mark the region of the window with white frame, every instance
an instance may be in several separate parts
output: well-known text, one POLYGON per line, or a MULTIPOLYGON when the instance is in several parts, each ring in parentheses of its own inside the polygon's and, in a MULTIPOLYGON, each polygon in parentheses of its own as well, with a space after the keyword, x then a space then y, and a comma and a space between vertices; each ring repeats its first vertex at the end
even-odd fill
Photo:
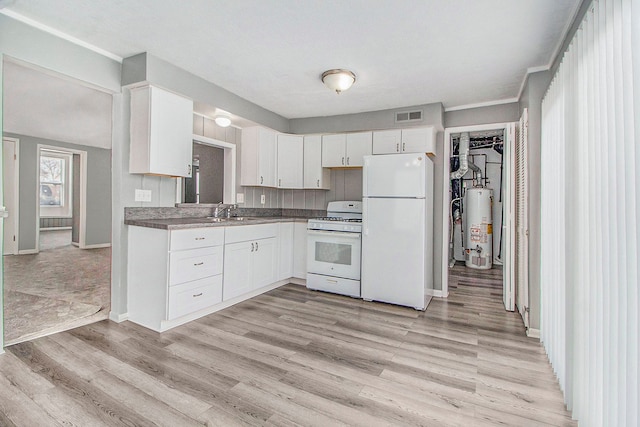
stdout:
POLYGON ((72 217, 72 200, 71 196, 72 190, 72 154, 63 152, 42 149, 40 152, 40 186, 39 190, 40 212, 40 217, 72 217))

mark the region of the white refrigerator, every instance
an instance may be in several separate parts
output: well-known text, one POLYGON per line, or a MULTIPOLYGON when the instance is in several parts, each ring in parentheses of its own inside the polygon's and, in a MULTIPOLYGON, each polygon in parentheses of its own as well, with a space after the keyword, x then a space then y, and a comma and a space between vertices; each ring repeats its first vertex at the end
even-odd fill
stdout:
POLYGON ((363 299, 390 303, 424 310, 430 302, 433 292, 433 161, 423 153, 365 156, 363 171, 363 217, 361 295, 363 299))

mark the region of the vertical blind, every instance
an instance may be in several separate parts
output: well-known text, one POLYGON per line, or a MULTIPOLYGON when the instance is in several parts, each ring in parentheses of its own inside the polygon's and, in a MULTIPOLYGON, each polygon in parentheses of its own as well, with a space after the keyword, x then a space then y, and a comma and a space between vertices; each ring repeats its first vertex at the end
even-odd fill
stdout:
POLYGON ((580 425, 638 426, 640 405, 638 370, 640 362, 639 352, 638 286, 640 199, 640 100, 638 83, 640 76, 640 0, 594 0, 566 53, 542 103, 541 234, 541 338, 565 396, 565 401, 580 425))

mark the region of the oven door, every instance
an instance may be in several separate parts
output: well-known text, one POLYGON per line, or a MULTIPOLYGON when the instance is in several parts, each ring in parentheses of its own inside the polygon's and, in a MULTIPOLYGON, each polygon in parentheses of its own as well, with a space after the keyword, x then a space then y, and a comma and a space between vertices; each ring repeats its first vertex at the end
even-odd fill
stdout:
POLYGON ((351 279, 356 280, 360 280, 361 262, 361 233, 357 233, 332 231, 308 230, 307 251, 307 272, 323 275, 351 279))

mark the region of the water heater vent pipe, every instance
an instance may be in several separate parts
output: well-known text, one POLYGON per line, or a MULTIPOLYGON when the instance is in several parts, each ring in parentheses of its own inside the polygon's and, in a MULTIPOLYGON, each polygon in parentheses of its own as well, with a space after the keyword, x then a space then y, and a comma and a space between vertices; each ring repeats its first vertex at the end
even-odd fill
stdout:
POLYGON ((479 177, 478 183, 482 184, 482 174, 481 169, 469 160, 469 149, 470 137, 468 132, 460 134, 459 151, 459 157, 460 163, 459 168, 455 171, 451 172, 450 179, 460 179, 466 174, 469 169, 472 169, 479 177))

